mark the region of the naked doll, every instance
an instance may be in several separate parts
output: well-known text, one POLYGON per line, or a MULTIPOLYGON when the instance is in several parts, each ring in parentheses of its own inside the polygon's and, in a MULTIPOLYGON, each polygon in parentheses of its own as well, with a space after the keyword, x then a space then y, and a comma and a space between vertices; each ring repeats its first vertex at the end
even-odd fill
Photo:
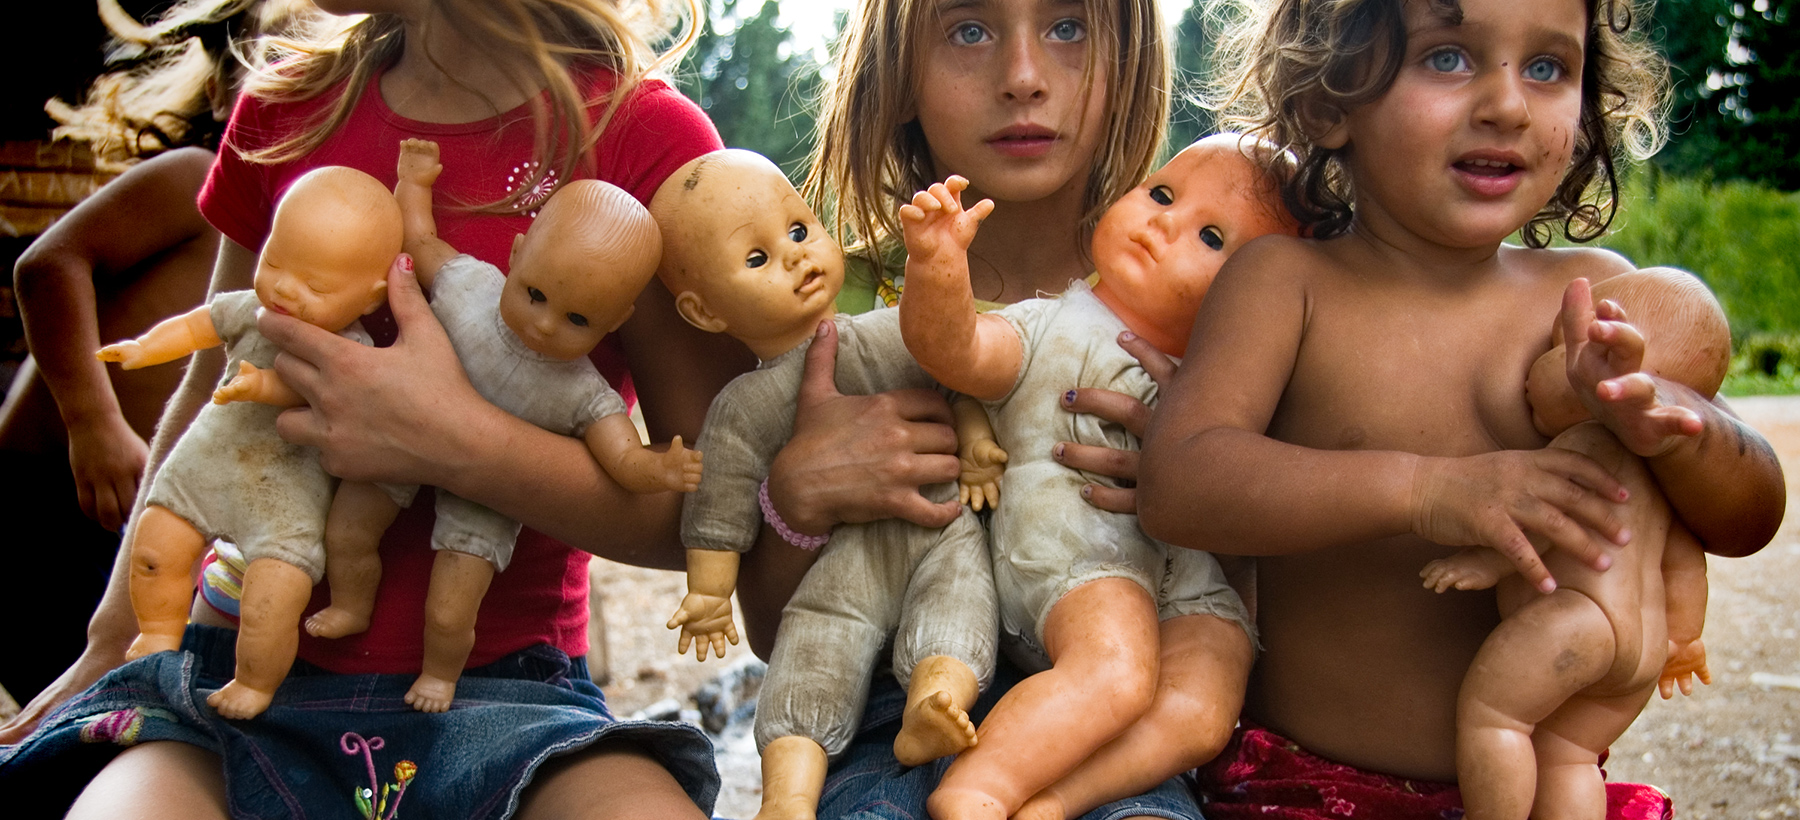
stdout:
POLYGON ((151 483, 145 510, 131 538, 131 598, 141 633, 127 652, 128 659, 179 648, 193 594, 193 565, 213 538, 236 543, 246 560, 234 679, 206 701, 228 719, 251 718, 265 710, 295 659, 300 616, 325 566, 323 539, 334 480, 319 467, 317 450, 284 442, 275 433, 275 417, 292 392, 263 374, 280 350, 255 329, 258 307, 295 316, 317 326, 369 343, 357 320, 385 301, 387 272, 401 248, 401 215, 389 191, 375 179, 355 169, 324 166, 294 182, 276 207, 270 235, 258 258, 253 290, 217 294, 207 305, 160 323, 138 339, 105 346, 96 355, 130 369, 176 360, 198 350, 226 345, 227 380, 177 443, 151 483))
POLYGON ((921 193, 900 210, 909 257, 900 308, 902 336, 922 367, 947 387, 982 400, 991 416, 999 445, 1008 453, 1006 501, 995 508, 990 537, 1005 649, 1034 674, 1002 698, 980 728, 982 743, 953 763, 928 803, 934 818, 1007 817, 1019 812, 1040 818, 1073 815, 1121 795, 1133 794, 1212 757, 1224 745, 1241 703, 1254 643, 1245 607, 1210 554, 1180 554, 1189 585, 1182 601, 1159 600, 1166 548, 1140 533, 1135 517, 1064 501, 1086 484, 1112 481, 1066 468, 1052 458, 1052 446, 1062 440, 1134 450, 1138 443, 1119 427, 1061 410, 1057 400, 1069 386, 1110 389, 1153 403, 1157 385, 1114 339, 1128 329, 1171 356, 1183 354, 1196 309, 1226 256, 1251 239, 1270 233, 1295 234, 1294 223, 1282 213, 1273 186, 1246 151, 1260 149, 1232 134, 1191 145, 1106 212, 1092 240, 1099 284, 1076 283, 1058 298, 1030 300, 977 315, 969 286, 966 248, 993 203, 984 200, 965 211, 958 196, 967 183, 956 176, 921 193), (1164 645, 1188 649, 1170 656, 1164 645))
MULTIPOLYGON (((685 319, 705 331, 728 333, 748 345, 761 361, 758 369, 733 381, 714 399, 699 444, 709 455, 705 478, 683 506, 682 537, 688 556, 688 593, 668 626, 681 629, 680 651, 694 644, 699 659, 737 639, 730 606, 740 555, 754 544, 763 523, 758 487, 791 432, 805 353, 824 321, 834 321, 840 335, 835 376, 839 390, 862 394, 935 385, 906 353, 893 309, 852 316, 834 314, 844 274, 843 253, 777 167, 757 154, 729 149, 700 157, 672 174, 653 200, 652 210, 665 235, 665 253, 659 273, 685 319)), ((785 608, 756 713, 755 734, 762 758, 764 796, 760 818, 814 816, 829 758, 845 750, 857 727, 881 647, 893 639, 892 672, 909 693, 895 754, 907 766, 961 751, 976 741, 967 711, 993 676, 997 620, 990 566, 980 525, 967 507, 945 529, 926 529, 898 519, 837 527, 785 608)), ((993 439, 978 412, 958 421, 962 453, 993 439)), ((957 493, 948 484, 926 489, 929 499, 945 502, 957 493)))
MULTIPOLYGON (((1485 589, 1496 585, 1502 622, 1482 645, 1463 682, 1457 712, 1457 770, 1469 818, 1524 817, 1534 806, 1582 808, 1583 816, 1600 817, 1604 809, 1603 784, 1595 761, 1630 725, 1654 691, 1691 693, 1694 678, 1710 683, 1701 636, 1707 597, 1704 552, 1695 537, 1674 517, 1646 466, 1590 415, 1567 376, 1565 323, 1555 327, 1554 347, 1533 363, 1525 389, 1535 427, 1556 447, 1587 455, 1615 475, 1631 494, 1624 511, 1631 543, 1613 551, 1614 565, 1603 573, 1554 549, 1542 556, 1559 584, 1557 592, 1542 596, 1494 549, 1475 547, 1429 563, 1421 573, 1429 589, 1485 589), (1586 762, 1539 765, 1557 756, 1538 746, 1575 744, 1591 753, 1586 762), (1583 656, 1577 667, 1606 670, 1598 679, 1577 679, 1556 672, 1573 656, 1583 656)), ((1629 330, 1621 347, 1642 360, 1639 370, 1684 384, 1709 399, 1716 393, 1729 365, 1730 334, 1723 312, 1707 289, 1689 274, 1664 267, 1620 274, 1589 289, 1584 279, 1571 284, 1563 307, 1565 321, 1600 299, 1601 320, 1629 330)))
MULTIPOLYGON (((404 247, 475 390, 492 403, 547 430, 583 439, 596 460, 617 483, 633 492, 692 491, 698 484, 702 458, 676 438, 665 453, 645 448, 621 398, 586 357, 595 345, 630 316, 635 298, 654 273, 662 240, 646 210, 621 189, 592 179, 564 183, 544 204, 528 232, 514 239, 510 275, 456 250, 436 236, 431 189, 442 169, 435 142, 407 139, 401 146, 395 194, 404 223, 404 247)), ((477 610, 494 574, 507 568, 520 527, 518 521, 439 489, 432 540, 436 553, 428 595, 423 670, 404 698, 422 712, 447 710, 473 643, 477 610)), ((307 630, 318 637, 339 637, 366 629, 381 571, 377 549, 381 535, 418 489, 343 482, 333 503, 327 544, 331 605, 307 620, 307 630)))

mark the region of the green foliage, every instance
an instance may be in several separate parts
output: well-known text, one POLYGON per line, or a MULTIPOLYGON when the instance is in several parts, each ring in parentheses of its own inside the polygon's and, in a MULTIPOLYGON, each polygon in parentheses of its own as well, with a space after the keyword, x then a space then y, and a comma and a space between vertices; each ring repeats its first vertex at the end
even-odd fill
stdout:
POLYGON ((1775 394, 1791 394, 1800 392, 1800 334, 1786 333, 1782 334, 1752 334, 1737 341, 1727 378, 1720 391, 1731 396, 1775 394))
POLYGON ((1666 265, 1690 270, 1707 283, 1723 304, 1736 338, 1742 339, 1753 333, 1800 333, 1800 257, 1793 252, 1800 244, 1800 196, 1738 180, 1721 182, 1679 178, 1648 170, 1626 179, 1623 192, 1624 203, 1613 232, 1599 243, 1614 249, 1641 265, 1666 265))
POLYGON ((1181 17, 1175 29, 1173 98, 1168 130, 1162 152, 1162 161, 1190 143, 1216 130, 1217 114, 1206 106, 1207 85, 1214 67, 1214 49, 1224 27, 1215 13, 1210 20, 1208 9, 1221 6, 1219 0, 1193 0, 1181 17))
POLYGON ((1659 166, 1679 174, 1762 181, 1790 191, 1800 189, 1800 49, 1800 20, 1795 19, 1793 0, 1659 0, 1652 30, 1671 62, 1673 86, 1670 145, 1656 158, 1659 166))
MULTIPOLYGON (((679 89, 706 110, 727 146, 752 150, 767 156, 793 178, 803 177, 812 142, 815 117, 812 104, 822 84, 819 60, 810 53, 793 50, 789 30, 778 25, 778 3, 764 1, 750 19, 739 19, 739 0, 718 0, 712 6, 695 45, 675 72, 679 89)), ((746 0, 745 5, 755 4, 758 0, 746 0)))

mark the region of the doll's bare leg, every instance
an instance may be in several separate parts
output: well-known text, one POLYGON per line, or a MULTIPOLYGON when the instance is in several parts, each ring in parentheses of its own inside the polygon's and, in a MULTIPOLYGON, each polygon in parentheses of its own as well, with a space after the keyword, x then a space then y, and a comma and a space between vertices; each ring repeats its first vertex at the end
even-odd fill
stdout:
POLYGON ((1055 604, 1044 626, 1044 643, 1054 666, 1019 683, 1000 700, 979 729, 980 742, 957 758, 927 802, 933 819, 1007 818, 1029 798, 1064 775, 1142 716, 1152 703, 1158 674, 1157 615, 1151 595, 1132 580, 1106 577, 1080 585, 1055 604))
POLYGON ((926 658, 915 667, 910 680, 906 708, 894 746, 895 758, 904 766, 916 766, 944 756, 958 753, 976 743, 976 730, 968 715, 979 693, 976 675, 965 663, 951 656, 935 655, 926 658))
POLYGON ((827 754, 815 740, 802 736, 794 735, 778 738, 768 743, 761 752, 763 795, 760 809, 754 820, 814 820, 827 771, 827 754))
POLYGON ((232 719, 248 719, 264 711, 292 665, 297 649, 300 617, 310 599, 314 583, 306 571, 278 559, 265 557, 250 561, 245 572, 237 641, 235 678, 223 688, 208 697, 207 702, 223 716, 232 719))
POLYGON ((427 600, 423 670, 405 696, 405 701, 416 709, 426 712, 442 712, 447 710, 453 699, 457 682, 474 644, 477 611, 495 572, 494 565, 484 558, 451 550, 439 550, 435 556, 427 600))
POLYGON ((331 597, 329 606, 306 619, 306 631, 315 637, 336 638, 365 631, 368 627, 382 570, 378 552, 380 539, 401 509, 380 487, 369 483, 344 481, 338 487, 329 512, 325 534, 326 574, 331 597))
MULTIPOLYGON (((1505 619, 1482 645, 1465 676, 1457 707, 1457 771, 1468 820, 1523 820, 1530 814, 1538 781, 1537 752, 1533 745, 1533 732, 1572 697, 1607 674, 1616 654, 1613 628, 1598 605, 1584 595, 1565 589, 1533 600, 1505 619)), ((1597 754, 1587 762, 1596 764, 1597 754)))
POLYGON ((1060 820, 1081 815, 1108 802, 1145 792, 1177 774, 1214 759, 1228 742, 1240 711, 1253 655, 1249 637, 1237 623, 1216 616, 1200 614, 1173 618, 1160 624, 1161 660, 1155 698, 1148 712, 1133 725, 1060 780, 1032 797, 1013 817, 1017 820, 1060 820))
POLYGON ((1535 820, 1601 820, 1605 814, 1605 786, 1598 764, 1601 754, 1624 733, 1642 710, 1654 691, 1654 685, 1649 685, 1636 692, 1610 697, 1575 696, 1539 725, 1532 739, 1537 751, 1538 774, 1536 804, 1530 816, 1535 820))
POLYGON ((156 652, 178 649, 187 623, 187 614, 194 597, 193 565, 206 548, 206 538, 186 521, 163 506, 146 506, 137 523, 130 547, 131 573, 129 587, 132 606, 138 621, 139 634, 127 651, 127 659, 136 659, 156 652))

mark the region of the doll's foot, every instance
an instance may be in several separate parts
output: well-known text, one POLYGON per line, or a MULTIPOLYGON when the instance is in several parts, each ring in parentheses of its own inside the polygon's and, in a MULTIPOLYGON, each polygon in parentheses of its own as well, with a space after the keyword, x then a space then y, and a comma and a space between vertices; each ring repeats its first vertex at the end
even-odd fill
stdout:
POLYGON ((134 660, 163 651, 174 651, 179 650, 182 636, 179 632, 172 635, 167 634, 141 633, 133 642, 126 652, 126 660, 134 660))
POLYGON ((1460 560, 1461 554, 1429 562, 1420 573, 1424 587, 1442 593, 1450 589, 1465 590, 1485 589, 1495 585, 1498 581, 1470 565, 1468 561, 1460 560))
POLYGON ((260 714, 267 709, 272 700, 272 693, 259 691, 234 679, 223 688, 208 696, 206 703, 225 718, 237 720, 248 719, 260 714))
POLYGON ((406 703, 421 712, 437 713, 446 712, 454 698, 457 681, 447 680, 426 674, 421 674, 404 697, 406 703))
POLYGON ((303 624, 307 633, 315 637, 333 639, 366 631, 370 623, 369 612, 358 614, 336 606, 330 606, 307 618, 303 624))
POLYGON ((907 710, 903 717, 903 725, 894 743, 894 752, 897 760, 904 766, 917 766, 945 756, 958 753, 974 745, 977 739, 975 727, 965 711, 955 706, 949 692, 940 690, 924 698, 907 710))
POLYGON ((940 788, 928 797, 927 806, 930 817, 934 820, 1006 820, 1008 814, 1005 806, 997 799, 987 793, 965 788, 940 788))
POLYGON ((816 806, 814 801, 801 797, 790 796, 782 797, 765 793, 762 804, 753 820, 816 820, 816 806))
POLYGON ((1067 816, 1066 808, 1060 796, 1050 789, 1046 789, 1028 800, 1018 811, 1013 814, 1011 820, 1066 820, 1067 816))

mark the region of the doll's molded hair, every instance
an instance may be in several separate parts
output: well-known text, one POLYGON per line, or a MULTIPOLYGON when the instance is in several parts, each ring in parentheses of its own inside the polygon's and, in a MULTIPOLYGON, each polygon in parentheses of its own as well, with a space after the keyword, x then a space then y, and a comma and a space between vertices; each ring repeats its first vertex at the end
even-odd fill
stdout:
MULTIPOLYGON (((1282 193, 1287 206, 1317 238, 1342 234, 1351 225, 1353 192, 1339 150, 1323 148, 1313 141, 1347 111, 1385 95, 1399 70, 1406 46, 1405 0, 1233 0, 1245 7, 1221 51, 1228 125, 1263 137, 1297 156, 1297 171, 1282 193)), ((1560 222, 1562 235, 1575 242, 1589 241, 1605 233, 1617 210, 1616 162, 1649 157, 1662 145, 1668 81, 1667 64, 1647 41, 1644 24, 1650 20, 1651 0, 1585 0, 1589 20, 1582 80, 1582 110, 1571 165, 1549 203, 1520 231, 1527 246, 1544 247, 1560 222)), ((1462 17, 1458 0, 1412 0, 1430 3, 1433 11, 1454 22, 1462 17)))
MULTIPOLYGON (((323 166, 309 172, 298 179, 285 191, 275 211, 273 232, 305 215, 303 225, 309 228, 330 230, 335 235, 347 234, 365 240, 372 256, 378 259, 379 270, 384 275, 390 261, 400 253, 403 233, 401 210, 389 189, 373 177, 359 170, 341 166, 323 166)), ((344 246, 349 247, 360 243, 345 241, 344 246)))
POLYGON ((599 180, 577 180, 563 184, 538 213, 530 230, 528 241, 548 241, 556 243, 560 250, 585 260, 610 260, 624 265, 620 267, 608 266, 602 273, 637 293, 654 273, 663 248, 661 234, 649 211, 631 195, 618 187, 599 180))
MULTIPOLYGON (((912 115, 917 96, 917 66, 935 5, 931 0, 862 0, 838 44, 835 77, 823 90, 809 175, 800 188, 845 245, 879 265, 881 256, 901 235, 896 209, 915 193, 942 179, 943 173, 932 166, 923 133, 912 115)), ((1170 59, 1160 12, 1155 0, 1085 0, 1091 43, 1105 44, 1112 50, 1105 130, 1084 195, 1083 231, 1091 231, 1106 207, 1140 182, 1152 169, 1162 140, 1169 105, 1170 59)))

